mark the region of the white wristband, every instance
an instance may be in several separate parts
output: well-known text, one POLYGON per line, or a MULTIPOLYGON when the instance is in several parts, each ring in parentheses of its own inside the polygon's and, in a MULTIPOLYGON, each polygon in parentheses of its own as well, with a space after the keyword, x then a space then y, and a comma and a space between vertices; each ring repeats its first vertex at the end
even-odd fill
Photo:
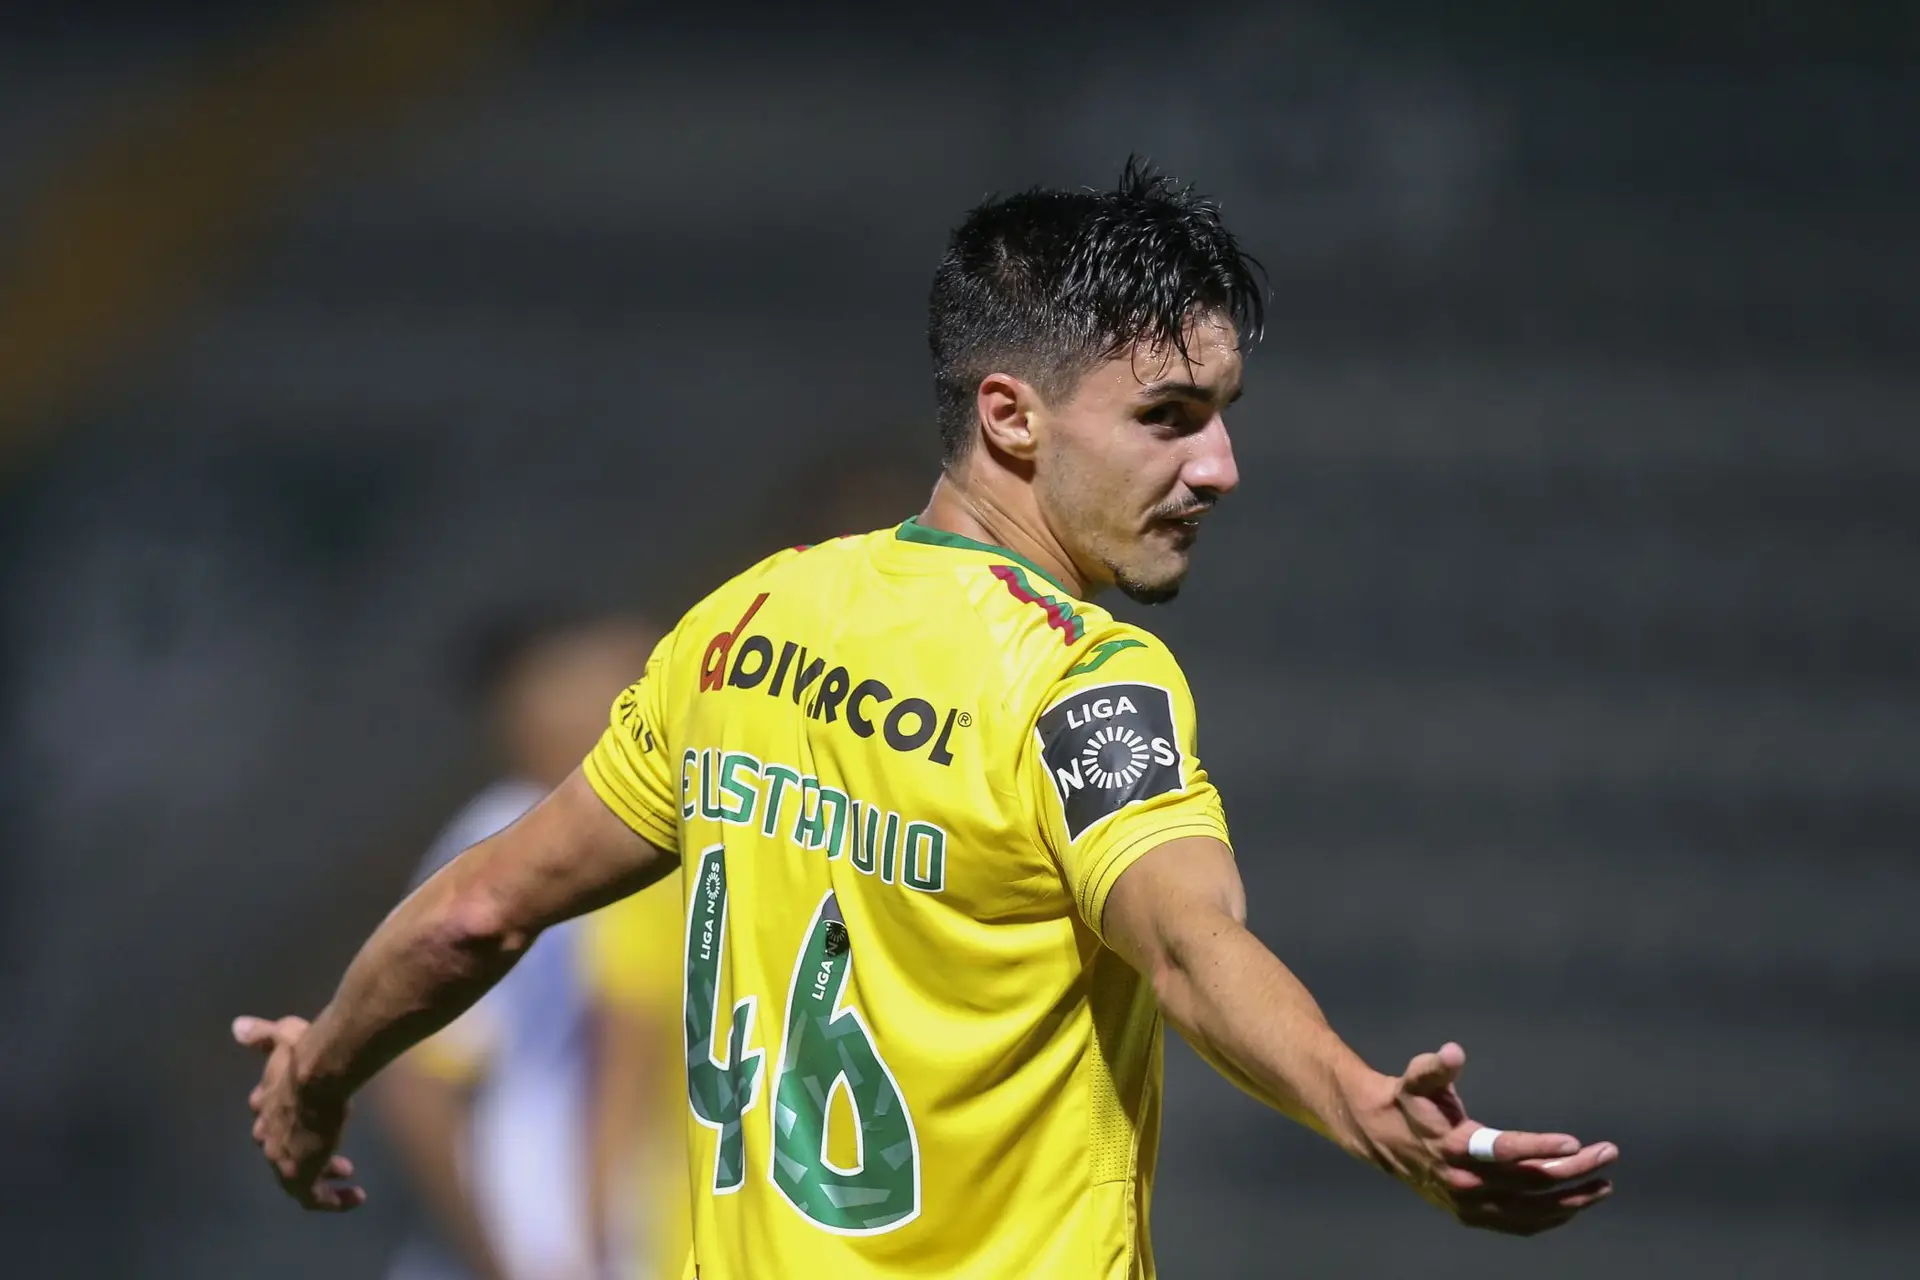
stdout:
POLYGON ((1496 1128, 1483 1127, 1476 1130, 1469 1138, 1468 1151, 1473 1158, 1483 1161, 1491 1161, 1495 1159, 1495 1143, 1504 1131, 1496 1128))

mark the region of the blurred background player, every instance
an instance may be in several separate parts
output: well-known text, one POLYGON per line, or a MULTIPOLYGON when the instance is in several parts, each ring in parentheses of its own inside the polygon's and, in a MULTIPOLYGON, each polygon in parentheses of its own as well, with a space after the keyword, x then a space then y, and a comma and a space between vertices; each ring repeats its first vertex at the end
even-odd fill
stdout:
MULTIPOLYGON (((392 1264, 390 1280, 580 1280, 626 1274, 625 1259, 641 1233, 672 1251, 672 1208, 634 1226, 625 1194, 613 1204, 611 1181, 631 1184, 629 1151, 649 1137, 643 1126, 659 1110, 633 1098, 660 1081, 651 1046, 674 1029, 657 1018, 600 1020, 583 968, 581 929, 577 924, 549 932, 502 984, 464 1017, 393 1066, 378 1086, 378 1109, 432 1219, 412 1234, 392 1264), (595 1066, 603 1046, 619 1045, 619 1062, 595 1066)), ((567 774, 604 728, 609 699, 641 669, 660 631, 642 620, 562 611, 521 611, 481 627, 466 655, 467 690, 484 719, 498 776, 445 827, 422 863, 415 882, 427 878, 468 847, 512 823, 567 774)), ((649 926, 641 941, 621 943, 645 971, 647 944, 671 954, 676 901, 670 889, 637 896, 624 906, 623 922, 664 915, 670 927, 649 926)))

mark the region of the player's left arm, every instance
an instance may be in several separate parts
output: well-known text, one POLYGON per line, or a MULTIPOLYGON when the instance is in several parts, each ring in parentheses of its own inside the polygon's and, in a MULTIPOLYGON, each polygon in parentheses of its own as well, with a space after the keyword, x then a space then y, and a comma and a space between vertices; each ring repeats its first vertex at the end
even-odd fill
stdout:
POLYGON ((1525 1236, 1563 1224, 1611 1192, 1601 1170, 1618 1156, 1613 1143, 1582 1144, 1569 1134, 1504 1131, 1495 1139, 1491 1159, 1477 1159, 1468 1146, 1482 1125, 1469 1118, 1454 1086, 1466 1057, 1455 1043, 1416 1057, 1398 1078, 1374 1071, 1333 1031, 1308 989, 1245 925, 1245 897, 1232 855, 1222 841, 1191 835, 1161 843, 1121 871, 1106 899, 1100 927, 1106 942, 1150 980, 1165 1016, 1208 1061, 1243 1089, 1392 1174, 1467 1224, 1525 1236))
POLYGON ((1114 624, 1095 635, 1045 696, 1036 714, 1028 774, 1044 835, 1087 923, 1151 982, 1165 1014, 1206 1059, 1243 1089, 1392 1173, 1469 1223, 1527 1234, 1557 1224, 1609 1192, 1597 1171, 1617 1154, 1610 1143, 1585 1147, 1567 1134, 1506 1133, 1497 1137, 1493 1160, 1476 1160, 1468 1144, 1480 1127, 1468 1120, 1453 1085, 1465 1058, 1457 1044, 1418 1056, 1399 1078, 1375 1073, 1334 1033, 1308 990, 1245 926, 1245 897, 1231 850, 1221 801, 1197 755, 1194 705, 1184 674, 1158 639, 1137 628, 1114 624))

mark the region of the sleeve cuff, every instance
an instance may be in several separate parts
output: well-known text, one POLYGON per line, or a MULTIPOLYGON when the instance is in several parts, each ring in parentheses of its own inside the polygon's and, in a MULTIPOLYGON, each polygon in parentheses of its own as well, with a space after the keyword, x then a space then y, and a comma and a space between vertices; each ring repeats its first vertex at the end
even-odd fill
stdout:
POLYGON ((635 832, 658 848, 677 853, 679 846, 677 823, 662 823, 644 803, 644 799, 625 786, 621 780, 605 771, 595 753, 583 760, 582 771, 589 784, 602 801, 635 832))

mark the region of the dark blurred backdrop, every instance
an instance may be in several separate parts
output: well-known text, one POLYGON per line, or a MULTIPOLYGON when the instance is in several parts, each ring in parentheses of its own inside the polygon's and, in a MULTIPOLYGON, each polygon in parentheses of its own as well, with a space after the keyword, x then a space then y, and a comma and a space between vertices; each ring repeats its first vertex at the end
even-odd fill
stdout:
POLYGON ((1133 150, 1212 190, 1273 278, 1275 323, 1232 422, 1245 482, 1211 527, 1184 598, 1144 617, 1186 661, 1261 932, 1379 1067, 1452 1036, 1470 1049, 1466 1096, 1492 1122, 1566 1127, 1624 1148, 1616 1202, 1565 1232, 1529 1243, 1474 1237, 1247 1101, 1175 1047, 1154 1230, 1166 1276, 1870 1277, 1913 1273, 1920 874, 1920 24, 1913 5, 1390 3, 946 7, 915 12, 743 4, 660 14, 650 5, 128 2, 6 5, 0 42, 0 1272, 65 1277, 374 1276, 403 1200, 370 1139, 375 1204, 355 1219, 304 1218, 276 1192, 245 1135, 252 1062, 226 1039, 231 1014, 311 1011, 478 768, 447 658, 473 613, 530 594, 670 613, 767 549, 916 510, 937 465, 922 306, 947 227, 990 190, 1110 181, 1133 150))

